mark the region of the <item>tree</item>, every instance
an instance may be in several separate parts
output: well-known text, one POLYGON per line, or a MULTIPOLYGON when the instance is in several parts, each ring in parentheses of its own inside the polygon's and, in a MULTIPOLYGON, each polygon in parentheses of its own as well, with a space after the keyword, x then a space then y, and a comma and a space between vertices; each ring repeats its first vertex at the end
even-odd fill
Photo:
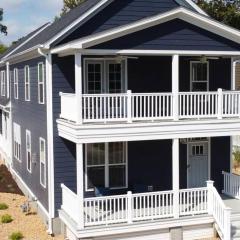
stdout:
MULTIPOLYGON (((3 25, 0 23, 0 32, 5 34, 6 36, 7 34, 7 27, 4 25, 3 25)), ((3 20, 3 10, 4 9, 0 8, 0 22, 3 20)))
POLYGON ((0 44, 0 54, 4 53, 4 52, 9 48, 3 44, 0 44))
POLYGON ((196 2, 200 8, 202 8, 208 15, 217 20, 221 22, 236 28, 240 30, 240 10, 239 12, 240 1, 238 0, 234 1, 216 0, 196 0, 196 2))
POLYGON ((76 7, 86 1, 88 0, 63 0, 63 6, 61 16, 62 16, 68 12, 70 10, 76 7))

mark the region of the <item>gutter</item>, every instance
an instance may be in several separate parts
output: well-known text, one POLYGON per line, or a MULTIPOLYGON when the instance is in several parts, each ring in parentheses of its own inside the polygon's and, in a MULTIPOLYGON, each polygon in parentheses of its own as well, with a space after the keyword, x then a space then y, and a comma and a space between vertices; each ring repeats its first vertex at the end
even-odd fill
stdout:
POLYGON ((49 213, 49 227, 47 231, 48 233, 52 235, 53 233, 53 223, 52 221, 54 217, 55 219, 55 214, 54 183, 54 166, 53 139, 53 127, 52 94, 52 56, 50 52, 46 53, 47 54, 44 53, 42 48, 38 48, 37 50, 40 55, 44 57, 45 57, 46 80, 46 95, 45 99, 47 108, 47 142, 48 150, 47 148, 48 156, 48 191, 49 213))

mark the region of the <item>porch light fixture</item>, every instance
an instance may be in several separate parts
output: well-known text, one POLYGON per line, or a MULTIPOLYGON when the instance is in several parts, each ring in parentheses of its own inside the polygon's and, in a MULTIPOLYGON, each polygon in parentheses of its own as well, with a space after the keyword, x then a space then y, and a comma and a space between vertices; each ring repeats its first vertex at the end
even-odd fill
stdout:
POLYGON ((203 55, 202 57, 201 55, 200 62, 202 63, 206 63, 207 61, 207 57, 203 55))

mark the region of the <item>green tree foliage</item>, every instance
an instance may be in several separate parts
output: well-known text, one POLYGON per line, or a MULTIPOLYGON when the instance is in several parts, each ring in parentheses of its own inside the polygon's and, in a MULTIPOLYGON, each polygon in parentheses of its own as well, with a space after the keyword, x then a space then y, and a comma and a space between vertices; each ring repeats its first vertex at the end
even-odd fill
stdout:
POLYGON ((233 154, 234 160, 235 162, 234 166, 235 164, 235 168, 240 165, 240 150, 238 149, 234 151, 233 154))
POLYGON ((197 0, 196 2, 200 8, 202 8, 208 15, 217 20, 221 22, 236 28, 240 30, 240 1, 238 0, 234 1, 216 0, 209 0, 211 1, 205 0, 197 0))
POLYGON ((3 45, 5 44, 0 44, 0 54, 4 53, 7 49, 7 46, 3 45))
MULTIPOLYGON (((7 34, 7 27, 4 25, 0 23, 0 28, 0 32, 5 34, 6 36, 7 34)), ((0 22, 3 20, 3 10, 4 9, 0 8, 0 22)))
POLYGON ((70 10, 76 7, 86 1, 88 0, 63 0, 63 6, 61 16, 65 14, 70 10))

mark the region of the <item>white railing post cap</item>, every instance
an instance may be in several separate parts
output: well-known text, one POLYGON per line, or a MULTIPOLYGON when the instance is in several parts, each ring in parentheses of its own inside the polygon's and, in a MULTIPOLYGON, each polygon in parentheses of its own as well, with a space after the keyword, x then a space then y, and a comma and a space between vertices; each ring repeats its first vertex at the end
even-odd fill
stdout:
POLYGON ((207 182, 206 180, 207 186, 208 187, 213 187, 214 185, 214 181, 210 180, 208 180, 207 182))
POLYGON ((130 195, 132 195, 132 191, 128 191, 127 193, 128 197, 130 195))
POLYGON ((127 90, 127 94, 132 94, 132 90, 127 90))
POLYGON ((221 92, 222 94, 223 90, 222 88, 218 88, 217 90, 220 94, 221 92))

